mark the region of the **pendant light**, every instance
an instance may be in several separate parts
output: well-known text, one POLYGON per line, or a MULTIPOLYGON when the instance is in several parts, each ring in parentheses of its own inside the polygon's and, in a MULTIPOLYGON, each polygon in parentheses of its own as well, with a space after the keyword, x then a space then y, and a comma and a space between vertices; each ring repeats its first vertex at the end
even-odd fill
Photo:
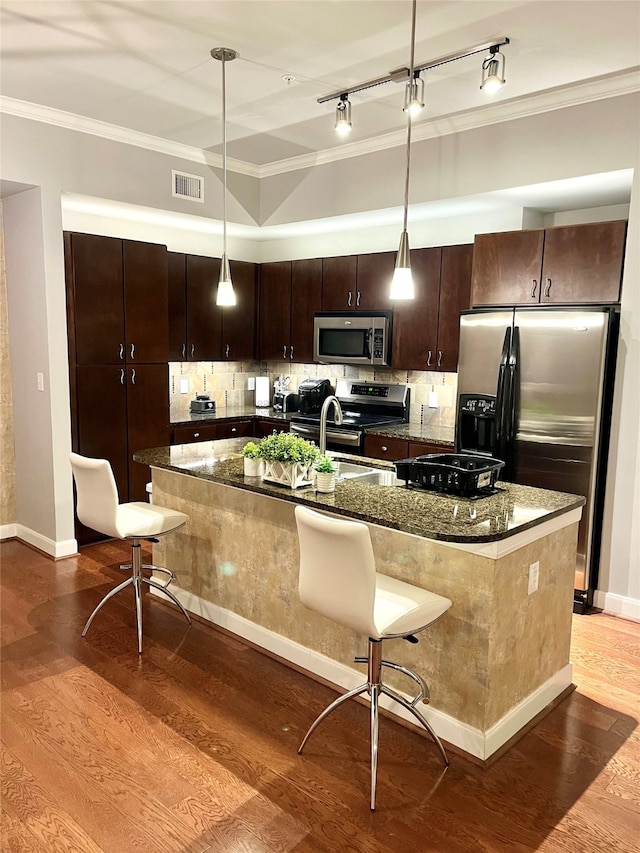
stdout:
POLYGON ((222 63, 222 130, 223 152, 223 251, 220 268, 220 273, 216 296, 216 304, 220 306, 232 306, 236 304, 236 298, 232 283, 227 252, 227 219, 226 210, 227 188, 226 124, 226 84, 225 67, 226 63, 235 59, 237 55, 236 51, 229 48, 219 47, 211 50, 211 56, 222 63))
MULTIPOLYGON (((403 219, 403 225, 390 292, 390 300, 409 300, 414 299, 415 293, 410 260, 410 252, 407 227, 409 194, 410 160, 411 134, 412 120, 411 111, 407 109, 407 132, 405 185, 403 219)), ((414 81, 414 59, 415 37, 416 7, 416 0, 413 0, 412 8, 411 50, 409 76, 409 82, 414 81)))

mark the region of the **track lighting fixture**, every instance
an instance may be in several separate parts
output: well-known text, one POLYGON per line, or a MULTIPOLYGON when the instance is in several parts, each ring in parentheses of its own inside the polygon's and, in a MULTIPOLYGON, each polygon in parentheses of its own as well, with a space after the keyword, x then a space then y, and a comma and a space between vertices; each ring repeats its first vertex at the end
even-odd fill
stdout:
POLYGON ((221 306, 232 306, 236 304, 236 298, 232 282, 227 252, 227 217, 226 213, 227 181, 226 127, 226 84, 225 67, 226 63, 236 58, 237 52, 230 48, 219 47, 211 50, 211 56, 222 63, 222 130, 223 152, 223 252, 221 262, 219 279, 216 296, 216 305, 221 306))
POLYGON ((482 64, 482 82, 480 87, 486 94, 493 94, 499 90, 505 83, 505 57, 500 53, 498 44, 490 48, 489 54, 484 60, 482 64))
POLYGON ((339 136, 346 136, 352 131, 351 112, 351 106, 347 94, 341 96, 338 104, 336 108, 336 118, 334 127, 339 136))
POLYGON ((425 107, 424 86, 424 81, 418 74, 406 85, 404 111, 410 114, 412 119, 416 118, 425 107))

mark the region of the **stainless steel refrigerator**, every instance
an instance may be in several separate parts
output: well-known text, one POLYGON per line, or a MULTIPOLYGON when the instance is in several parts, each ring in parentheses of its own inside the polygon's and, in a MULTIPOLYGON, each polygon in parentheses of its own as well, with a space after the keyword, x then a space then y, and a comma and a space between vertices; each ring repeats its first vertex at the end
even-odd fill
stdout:
POLYGON ((592 603, 598 576, 599 557, 619 313, 613 307, 580 308, 536 308, 475 309, 461 314, 461 324, 456 427, 456 453, 483 453, 506 462, 500 479, 520 484, 583 495, 587 500, 579 528, 574 601, 574 612, 586 612, 592 603))

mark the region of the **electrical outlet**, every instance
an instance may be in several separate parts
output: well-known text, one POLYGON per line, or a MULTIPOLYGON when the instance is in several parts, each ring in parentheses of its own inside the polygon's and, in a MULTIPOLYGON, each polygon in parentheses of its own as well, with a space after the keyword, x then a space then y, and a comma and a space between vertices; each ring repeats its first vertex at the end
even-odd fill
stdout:
POLYGON ((438 402, 438 392, 432 389, 428 396, 428 406, 431 408, 438 408, 439 403, 438 402))
POLYGON ((528 594, 530 595, 535 592, 538 588, 539 572, 539 561, 535 561, 537 562, 531 564, 529 568, 528 589, 528 594))
POLYGON ((188 378, 181 378, 180 381, 180 392, 181 394, 185 394, 189 393, 189 382, 188 378))
POLYGON ((247 381, 247 389, 250 390, 255 390, 255 377, 249 377, 247 381))

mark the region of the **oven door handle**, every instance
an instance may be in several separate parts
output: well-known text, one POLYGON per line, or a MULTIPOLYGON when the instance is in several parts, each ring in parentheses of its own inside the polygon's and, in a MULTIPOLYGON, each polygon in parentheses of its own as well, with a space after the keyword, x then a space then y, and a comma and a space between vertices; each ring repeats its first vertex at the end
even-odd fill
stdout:
MULTIPOLYGON (((346 445, 358 446, 361 441, 362 435, 361 431, 353 431, 349 430, 339 431, 329 430, 328 428, 326 435, 328 441, 334 441, 346 445)), ((307 436, 317 440, 319 437, 319 428, 311 427, 292 422, 290 426, 290 431, 299 434, 307 436)))

